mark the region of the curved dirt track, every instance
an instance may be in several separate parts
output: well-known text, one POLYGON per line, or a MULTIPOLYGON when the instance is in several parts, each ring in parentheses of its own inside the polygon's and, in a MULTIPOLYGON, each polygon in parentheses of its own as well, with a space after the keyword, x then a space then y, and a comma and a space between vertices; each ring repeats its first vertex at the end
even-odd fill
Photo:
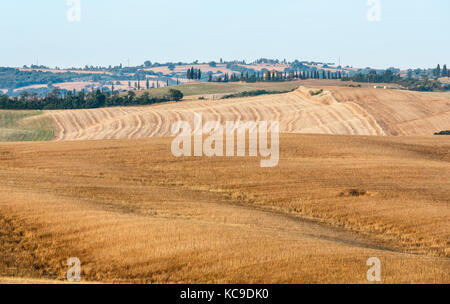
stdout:
POLYGON ((302 87, 292 93, 213 101, 197 100, 138 107, 122 107, 82 110, 63 110, 46 112, 54 121, 57 128, 57 140, 87 140, 162 137, 171 135, 170 130, 171 124, 179 120, 184 120, 193 123, 193 112, 203 113, 203 120, 234 121, 261 121, 280 121, 280 133, 301 133, 355 135, 430 135, 435 132, 450 128, 450 101, 445 98, 418 93, 392 90, 343 88, 331 87, 312 97, 311 93, 319 90, 302 87))

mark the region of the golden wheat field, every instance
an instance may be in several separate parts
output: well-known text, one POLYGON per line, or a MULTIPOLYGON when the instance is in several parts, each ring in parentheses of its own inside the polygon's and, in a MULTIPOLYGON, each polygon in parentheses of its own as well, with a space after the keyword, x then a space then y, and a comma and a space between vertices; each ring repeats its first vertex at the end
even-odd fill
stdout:
POLYGON ((408 91, 359 88, 331 87, 314 88, 301 87, 290 93, 275 95, 265 95, 256 97, 219 100, 188 100, 181 103, 171 103, 140 107, 121 107, 97 109, 48 111, 46 115, 50 116, 56 124, 57 134, 56 140, 77 140, 143 138, 170 136, 170 125, 176 121, 183 120, 192 122, 194 112, 201 113, 206 121, 210 119, 224 123, 229 120, 253 121, 280 121, 280 133, 338 134, 343 135, 432 135, 438 131, 450 129, 450 102, 449 98, 408 91))
POLYGON ((449 139, 442 137, 381 137, 284 134, 280 138, 280 164, 274 168, 260 168, 258 158, 216 158, 198 157, 176 158, 170 154, 171 138, 134 139, 91 141, 70 141, 43 143, 6 143, 0 145, 0 233, 0 275, 2 282, 33 282, 37 280, 63 280, 67 271, 66 260, 70 257, 78 257, 82 264, 82 280, 91 282, 180 283, 366 283, 367 259, 376 256, 382 261, 382 283, 450 283, 450 207, 449 203, 450 175, 449 139))
POLYGON ((303 86, 291 93, 221 100, 198 100, 192 97, 182 102, 138 107, 124 107, 84 110, 48 111, 31 119, 55 124, 55 140, 51 142, 17 143, 0 143, 0 283, 64 283, 70 256, 81 260, 82 282, 107 283, 367 283, 367 260, 372 257, 380 258, 382 269, 382 283, 450 283, 450 139, 446 136, 431 136, 434 132, 450 129, 450 99, 445 96, 404 91, 330 86, 308 87, 303 86), (171 152, 170 126, 174 121, 185 120, 192 123, 194 112, 203 114, 203 120, 280 121, 280 157, 278 167, 261 168, 259 157, 174 157, 171 152))

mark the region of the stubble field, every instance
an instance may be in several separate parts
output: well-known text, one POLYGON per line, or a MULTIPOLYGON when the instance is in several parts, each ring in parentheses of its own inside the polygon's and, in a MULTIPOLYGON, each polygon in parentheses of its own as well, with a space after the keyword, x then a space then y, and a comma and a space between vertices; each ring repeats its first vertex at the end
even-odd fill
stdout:
POLYGON ((69 257, 78 257, 82 263, 82 280, 98 282, 177 283, 366 283, 367 259, 376 256, 382 261, 382 283, 450 283, 450 266, 449 253, 450 226, 449 185, 450 175, 449 142, 446 138, 430 137, 388 137, 301 135, 281 135, 280 165, 275 168, 260 168, 258 158, 174 158, 170 152, 171 138, 131 140, 79 141, 43 143, 13 143, 0 145, 0 196, 1 243, 0 278, 63 280, 68 267, 64 264, 69 257))
POLYGON ((194 112, 203 114, 205 121, 211 120, 223 122, 230 121, 279 121, 281 133, 333 134, 346 135, 432 135, 436 132, 450 129, 450 102, 448 98, 421 93, 405 91, 361 88, 329 87, 302 87, 290 93, 273 95, 264 95, 256 97, 219 100, 187 100, 181 103, 167 103, 141 107, 120 107, 99 109, 50 111, 45 114, 53 119, 57 127, 56 140, 79 140, 141 138, 171 136, 170 125, 177 121, 184 120, 192 123, 194 112))

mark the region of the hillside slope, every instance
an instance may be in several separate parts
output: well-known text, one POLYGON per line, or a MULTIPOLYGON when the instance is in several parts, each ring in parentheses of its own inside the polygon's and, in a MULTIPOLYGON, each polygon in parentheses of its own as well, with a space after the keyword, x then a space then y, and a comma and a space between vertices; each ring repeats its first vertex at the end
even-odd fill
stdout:
POLYGON ((79 110, 48 111, 47 113, 54 121, 57 128, 56 140, 88 140, 157 137, 170 136, 170 125, 176 121, 183 120, 193 123, 193 112, 202 113, 205 121, 212 119, 224 122, 230 120, 234 121, 263 120, 280 122, 280 133, 338 134, 343 135, 431 135, 438 131, 450 129, 450 99, 429 94, 395 90, 365 89, 338 87, 327 87, 322 91, 310 88, 301 87, 295 91, 284 94, 222 100, 190 100, 179 103, 170 103, 138 107, 125 107, 79 110))
POLYGON ((0 142, 29 141, 48 141, 54 139, 54 130, 53 126, 54 124, 53 120, 46 115, 41 111, 22 111, 0 110, 0 142))
POLYGON ((438 131, 450 129, 450 98, 443 95, 442 97, 437 94, 406 91, 377 89, 367 89, 338 87, 326 87, 340 102, 357 104, 374 118, 388 135, 431 135, 438 131))

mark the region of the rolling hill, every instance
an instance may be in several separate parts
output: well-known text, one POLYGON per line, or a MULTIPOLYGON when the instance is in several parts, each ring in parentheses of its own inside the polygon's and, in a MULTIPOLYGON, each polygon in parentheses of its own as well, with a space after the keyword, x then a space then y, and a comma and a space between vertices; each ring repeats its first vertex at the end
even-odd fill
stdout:
POLYGON ((151 106, 105 108, 99 109, 48 111, 46 115, 52 118, 57 127, 56 140, 120 139, 170 136, 170 127, 173 122, 180 120, 193 121, 193 112, 202 113, 205 121, 209 119, 221 121, 236 120, 247 121, 274 120, 280 122, 280 133, 300 133, 358 135, 431 135, 438 131, 450 129, 450 102, 448 98, 429 94, 398 90, 334 87, 301 88, 293 92, 284 94, 222 100, 197 100, 192 98, 181 103, 170 103, 151 106))

